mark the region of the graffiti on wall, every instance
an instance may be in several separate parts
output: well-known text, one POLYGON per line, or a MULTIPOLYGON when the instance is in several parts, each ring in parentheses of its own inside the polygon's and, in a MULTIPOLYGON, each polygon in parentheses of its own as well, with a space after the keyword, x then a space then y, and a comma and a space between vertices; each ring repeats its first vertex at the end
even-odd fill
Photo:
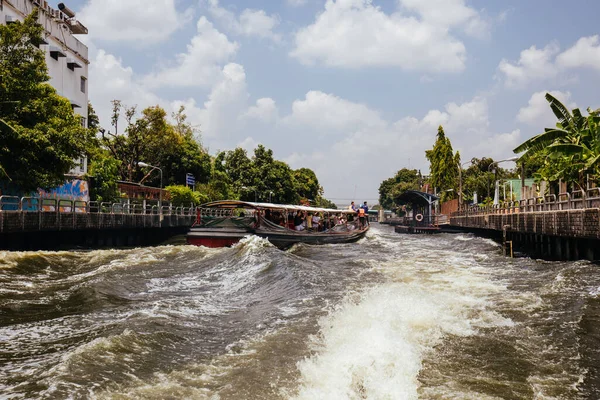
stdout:
POLYGON ((61 212, 70 212, 73 205, 76 212, 85 212, 85 208, 82 204, 79 208, 75 202, 89 202, 89 186, 87 181, 79 179, 75 179, 48 191, 46 191, 39 189, 38 194, 44 211, 54 211, 58 206, 61 212))
POLYGON ((20 208, 25 211, 36 211, 41 208, 45 211, 56 211, 58 207, 62 212, 71 212, 74 207, 75 212, 85 212, 85 202, 89 202, 89 186, 87 181, 79 179, 75 179, 62 185, 47 191, 40 189, 37 192, 26 194, 17 188, 5 182, 0 182, 0 195, 5 197, 0 206, 4 211, 11 210, 15 211, 19 209, 20 199, 22 202, 20 208))

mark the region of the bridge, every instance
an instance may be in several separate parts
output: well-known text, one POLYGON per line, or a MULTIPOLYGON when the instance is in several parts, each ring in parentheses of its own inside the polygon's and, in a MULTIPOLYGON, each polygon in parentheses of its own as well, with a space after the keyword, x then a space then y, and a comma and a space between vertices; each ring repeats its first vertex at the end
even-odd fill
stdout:
POLYGON ((129 200, 118 203, 48 199, 32 197, 0 196, 0 249, 11 250, 28 250, 74 248, 84 248, 134 246, 157 244, 173 236, 186 233, 195 220, 196 207, 173 207, 167 203, 159 208, 158 204, 129 200))
POLYGON ((586 190, 581 190, 536 197, 513 202, 506 202, 493 206, 470 206, 450 216, 450 226, 464 230, 494 237, 536 257, 563 260, 574 260, 581 259, 596 260, 600 259, 600 188, 593 188, 586 190))

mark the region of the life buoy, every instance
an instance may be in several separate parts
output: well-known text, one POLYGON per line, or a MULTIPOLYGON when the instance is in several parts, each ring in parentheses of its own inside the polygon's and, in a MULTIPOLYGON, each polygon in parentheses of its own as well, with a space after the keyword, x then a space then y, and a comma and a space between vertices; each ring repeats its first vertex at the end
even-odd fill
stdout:
POLYGON ((421 214, 417 214, 415 217, 416 221, 421 222, 423 219, 423 215, 421 214))

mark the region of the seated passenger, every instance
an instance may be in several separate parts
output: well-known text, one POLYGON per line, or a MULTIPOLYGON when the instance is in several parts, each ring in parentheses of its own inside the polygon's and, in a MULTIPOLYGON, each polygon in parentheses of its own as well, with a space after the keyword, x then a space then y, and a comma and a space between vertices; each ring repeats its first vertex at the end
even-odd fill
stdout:
POLYGON ((300 211, 297 211, 295 216, 294 217, 294 224, 295 230, 300 231, 304 230, 305 229, 303 224, 304 222, 304 217, 300 211))

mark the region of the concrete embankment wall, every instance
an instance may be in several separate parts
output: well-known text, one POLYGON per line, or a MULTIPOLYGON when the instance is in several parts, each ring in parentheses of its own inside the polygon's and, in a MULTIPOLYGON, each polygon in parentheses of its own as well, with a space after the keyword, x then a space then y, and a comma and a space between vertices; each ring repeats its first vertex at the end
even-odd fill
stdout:
POLYGON ((504 214, 486 214, 451 217, 450 224, 465 230, 490 236, 503 241, 512 241, 513 247, 517 250, 522 251, 535 257, 560 260, 575 260, 579 259, 600 260, 600 209, 596 208, 582 209, 504 214))
POLYGON ((165 215, 161 217, 157 215, 113 214, 105 213, 68 213, 46 212, 0 212, 0 249, 7 250, 50 250, 84 248, 121 247, 128 247, 154 245, 161 243, 176 235, 184 235, 195 220, 195 215, 165 215))

